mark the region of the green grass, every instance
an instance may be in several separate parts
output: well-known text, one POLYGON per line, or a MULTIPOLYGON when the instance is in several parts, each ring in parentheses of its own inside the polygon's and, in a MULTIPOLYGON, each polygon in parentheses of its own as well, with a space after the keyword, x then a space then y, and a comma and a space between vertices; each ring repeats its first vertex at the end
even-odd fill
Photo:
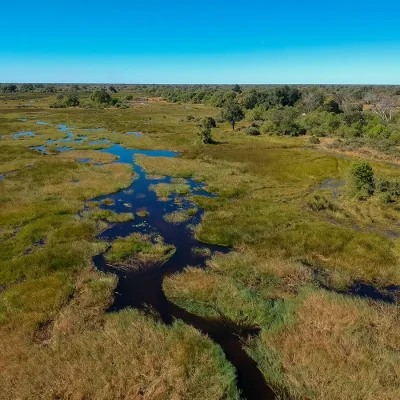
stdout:
POLYGON ((83 215, 88 218, 93 220, 100 221, 106 221, 111 223, 124 222, 128 222, 134 220, 134 214, 132 213, 116 213, 110 210, 96 209, 91 209, 91 210, 84 212, 83 215))
POLYGON ((138 211, 137 210, 136 215, 141 218, 145 218, 149 216, 149 212, 147 211, 141 210, 143 211, 138 211))
POLYGON ((179 224, 187 221, 198 212, 196 208, 191 208, 193 209, 184 210, 180 210, 176 211, 166 214, 163 216, 164 220, 170 223, 175 224, 179 224))
POLYGON ((190 192, 190 188, 188 184, 184 183, 157 183, 159 184, 154 184, 150 185, 149 189, 155 192, 158 197, 162 199, 168 199, 170 195, 174 194, 185 195, 189 194, 190 192))
POLYGON ((227 254, 217 253, 207 263, 208 269, 187 268, 184 273, 170 276, 164 280, 164 291, 169 299, 180 306, 196 314, 211 318, 219 317, 236 322, 237 324, 262 326, 271 322, 273 305, 270 299, 284 299, 292 296, 300 287, 310 284, 312 280, 310 272, 305 267, 298 263, 286 261, 276 258, 260 257, 248 250, 239 252, 232 252, 227 254))
POLYGON ((119 238, 113 241, 111 249, 106 255, 106 259, 111 263, 120 264, 129 268, 137 269, 146 266, 150 267, 155 264, 161 264, 168 260, 175 252, 175 247, 164 243, 161 237, 135 233, 125 238, 119 238))

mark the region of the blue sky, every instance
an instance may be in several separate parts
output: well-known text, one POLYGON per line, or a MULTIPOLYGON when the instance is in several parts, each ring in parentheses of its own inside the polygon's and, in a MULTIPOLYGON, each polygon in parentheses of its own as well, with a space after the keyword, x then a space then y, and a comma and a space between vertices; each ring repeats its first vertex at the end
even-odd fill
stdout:
POLYGON ((400 84, 400 1, 388 0, 381 3, 369 0, 342 0, 330 1, 316 0, 258 1, 180 1, 134 0, 97 1, 85 0, 31 1, 22 0, 12 2, 8 1, 1 5, 0 44, 0 82, 96 82, 119 83, 347 83, 400 84))

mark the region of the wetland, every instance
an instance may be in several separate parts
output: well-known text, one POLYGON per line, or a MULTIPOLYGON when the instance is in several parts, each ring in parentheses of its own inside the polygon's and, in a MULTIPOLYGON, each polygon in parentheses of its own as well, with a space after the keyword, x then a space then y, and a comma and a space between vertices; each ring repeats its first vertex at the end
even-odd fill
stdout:
MULTIPOLYGON (((198 120, 208 116, 218 119, 220 109, 202 104, 178 104, 151 98, 123 109, 48 108, 55 95, 36 96, 33 111, 17 108, 29 95, 18 96, 0 95, 0 197, 2 208, 0 219, 0 366, 4 372, 0 382, 6 398, 73 398, 78 395, 91 398, 173 399, 348 399, 398 398, 398 378, 400 265, 398 236, 399 228, 397 199, 386 202, 374 195, 359 201, 348 193, 348 175, 355 158, 339 156, 318 145, 309 146, 304 137, 245 134, 249 121, 240 121, 233 133, 229 122, 219 122, 213 130, 213 144, 200 144, 197 135, 198 127, 189 115, 198 120)), ((377 178, 391 180, 398 176, 397 160, 384 161, 378 158, 369 161, 377 178)))

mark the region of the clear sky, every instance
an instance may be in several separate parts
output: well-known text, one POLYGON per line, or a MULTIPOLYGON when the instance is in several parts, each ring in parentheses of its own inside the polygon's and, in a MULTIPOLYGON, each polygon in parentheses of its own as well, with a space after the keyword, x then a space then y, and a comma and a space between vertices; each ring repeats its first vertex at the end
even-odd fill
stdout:
POLYGON ((342 0, 301 0, 272 1, 206 0, 200 1, 182 0, 113 0, 54 0, 50 1, 36 0, 6 0, 1 4, 0 43, 0 82, 94 82, 117 83, 347 83, 400 84, 400 1, 342 0))

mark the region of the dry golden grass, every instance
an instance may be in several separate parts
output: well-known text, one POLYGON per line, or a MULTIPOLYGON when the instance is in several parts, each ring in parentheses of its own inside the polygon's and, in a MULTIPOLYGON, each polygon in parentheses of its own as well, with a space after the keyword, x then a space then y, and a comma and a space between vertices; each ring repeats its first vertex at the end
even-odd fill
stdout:
POLYGON ((268 379, 290 393, 290 398, 328 400, 357 399, 370 400, 376 399, 393 400, 398 399, 400 395, 400 332, 398 325, 400 314, 400 306, 369 303, 365 301, 352 299, 321 291, 307 291, 296 304, 289 307, 289 313, 280 325, 264 330, 250 351, 259 364, 260 368, 268 379))
POLYGON ((104 313, 108 307, 112 304, 113 298, 113 292, 116 286, 117 280, 115 275, 101 273, 90 268, 91 269, 85 269, 76 276, 74 295, 67 305, 60 310, 53 322, 53 326, 52 333, 53 339, 60 335, 67 335, 92 329, 98 328, 104 323, 104 313))
POLYGON ((1 399, 86 399, 107 400, 111 399, 154 400, 172 399, 177 400, 200 400, 239 399, 234 383, 234 370, 225 360, 221 350, 208 339, 195 330, 179 323, 171 327, 161 325, 133 310, 107 316, 103 328, 58 337, 47 346, 31 344, 26 338, 2 331, 0 337, 0 367, 2 372, 0 377, 1 399))
POLYGON ((309 269, 304 266, 300 263, 276 257, 272 257, 267 253, 262 252, 258 254, 249 247, 243 246, 239 251, 231 252, 227 254, 215 254, 212 259, 208 261, 208 265, 211 271, 222 276, 229 276, 233 278, 249 289, 255 290, 265 298, 285 298, 297 293, 299 287, 306 285, 312 282, 312 275, 309 269))

